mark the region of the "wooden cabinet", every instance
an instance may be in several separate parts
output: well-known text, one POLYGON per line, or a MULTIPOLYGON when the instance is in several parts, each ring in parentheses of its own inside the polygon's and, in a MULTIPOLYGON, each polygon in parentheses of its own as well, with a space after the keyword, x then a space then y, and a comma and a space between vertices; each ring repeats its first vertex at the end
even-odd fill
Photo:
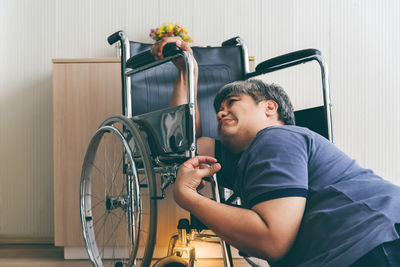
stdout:
MULTIPOLYGON (((54 156, 54 211, 55 245, 65 247, 65 258, 75 258, 86 257, 81 229, 79 206, 79 193, 81 169, 87 145, 98 126, 108 117, 117 114, 121 114, 121 91, 120 60, 116 59, 53 59, 53 114, 54 146, 53 150, 54 156)), ((167 188, 167 198, 158 202, 159 211, 155 257, 161 257, 166 255, 166 250, 170 236, 176 232, 177 221, 183 217, 188 217, 188 214, 176 205, 172 197, 172 188, 167 188)))

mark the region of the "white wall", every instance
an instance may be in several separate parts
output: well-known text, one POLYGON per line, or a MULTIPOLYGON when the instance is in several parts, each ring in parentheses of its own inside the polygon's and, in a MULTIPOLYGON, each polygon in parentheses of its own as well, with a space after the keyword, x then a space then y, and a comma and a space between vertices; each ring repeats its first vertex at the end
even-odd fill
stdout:
MULTIPOLYGON (((53 234, 52 121, 52 83, 51 58, 110 57, 115 55, 115 49, 106 43, 106 37, 117 30, 124 29, 133 40, 150 42, 148 31, 168 20, 186 26, 196 45, 218 45, 224 40, 237 35, 246 39, 250 54, 255 56, 257 62, 284 53, 303 48, 316 48, 321 50, 330 67, 335 137, 337 145, 364 166, 373 169, 379 174, 400 185, 400 168, 398 164, 400 157, 399 132, 400 112, 398 107, 400 74, 400 2, 396 0, 252 0, 206 0, 198 1, 176 0, 172 1, 154 0, 143 1, 129 0, 0 0, 0 229, 0 237, 31 237, 37 240, 52 240, 53 234)), ((320 102, 320 90, 310 91, 319 85, 318 68, 311 64, 265 78, 282 84, 291 94, 297 108, 320 102)))

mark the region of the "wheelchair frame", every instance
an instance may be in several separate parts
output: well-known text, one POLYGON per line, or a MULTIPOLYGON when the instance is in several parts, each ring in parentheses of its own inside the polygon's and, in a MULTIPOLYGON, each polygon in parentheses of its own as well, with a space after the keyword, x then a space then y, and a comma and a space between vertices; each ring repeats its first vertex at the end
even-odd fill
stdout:
MULTIPOLYGON (((149 51, 131 57, 129 49, 130 45, 127 35, 122 31, 118 31, 107 38, 110 45, 121 41, 122 116, 109 117, 99 128, 94 135, 88 147, 82 169, 80 197, 80 207, 84 241, 90 259, 94 266, 103 266, 106 261, 102 258, 107 257, 104 246, 104 233, 102 237, 103 250, 99 251, 97 236, 105 228, 107 215, 112 217, 114 212, 121 210, 126 217, 128 254, 118 255, 113 249, 110 259, 115 266, 138 266, 137 260, 141 244, 145 243, 141 266, 149 266, 152 258, 155 240, 157 215, 157 200, 164 198, 164 192, 169 185, 174 182, 179 164, 184 160, 196 156, 196 118, 194 68, 193 59, 189 52, 181 51, 175 46, 168 46, 168 50, 164 49, 164 60, 155 61, 149 51), (182 57, 186 63, 187 78, 188 103, 177 107, 135 116, 132 115, 131 81, 130 76, 137 73, 172 60, 178 57, 182 57), (117 152, 122 154, 122 169, 118 165, 118 170, 124 178, 120 195, 115 196, 107 191, 106 180, 107 172, 100 174, 104 180, 105 199, 92 206, 95 179, 91 178, 98 169, 94 162, 101 151, 100 145, 105 135, 110 135, 120 143, 122 149, 117 152), (142 219, 144 206, 142 189, 148 191, 149 227, 149 232, 144 241, 141 228, 148 224, 142 219), (106 210, 104 214, 105 218, 101 229, 96 232, 93 220, 95 207, 104 205, 106 210), (167 138, 168 132, 182 131, 182 146, 170 148, 167 138), (175 125, 170 126, 162 121, 166 119, 164 114, 171 114, 180 118, 175 125), (161 173, 161 196, 157 196, 155 173, 161 173), (166 125, 165 129, 156 129, 153 125, 166 125), (140 179, 140 174, 145 176, 145 184, 140 179), (167 132, 158 137, 157 132, 167 132), (155 157, 153 151, 158 151, 155 157), (168 152, 164 156, 161 152, 168 152)), ((247 48, 239 38, 233 38, 223 43, 227 45, 238 45, 242 47, 245 65, 245 79, 314 60, 319 63, 321 71, 327 134, 329 140, 333 143, 333 138, 329 84, 327 67, 319 51, 314 49, 310 49, 298 51, 264 61, 257 66, 255 72, 249 73, 247 48)), ((233 266, 229 245, 221 240, 222 251, 225 267, 233 266)), ((218 182, 215 175, 211 179, 213 197, 217 202, 221 202, 218 182)), ((179 239, 186 246, 186 231, 179 231, 179 235, 173 237, 175 241, 179 239)), ((168 256, 173 255, 174 243, 169 249, 168 256)), ((114 246, 118 247, 118 237, 113 237, 114 246)), ((112 178, 112 184, 118 175, 113 173, 112 178)), ((103 158, 104 165, 107 165, 107 159, 103 158)), ((189 266, 193 266, 193 260, 190 260, 189 266)), ((252 266, 256 266, 250 259, 249 262, 252 266)), ((117 227, 122 222, 120 218, 117 227)), ((190 253, 190 259, 195 256, 190 253)))

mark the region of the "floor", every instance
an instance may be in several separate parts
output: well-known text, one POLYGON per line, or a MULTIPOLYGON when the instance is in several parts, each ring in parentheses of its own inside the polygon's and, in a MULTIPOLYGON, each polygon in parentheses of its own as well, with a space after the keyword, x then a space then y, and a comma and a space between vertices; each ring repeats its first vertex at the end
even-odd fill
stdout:
MULTIPOLYGON (((81 260, 63 260, 63 249, 49 245, 0 245, 0 267, 66 267, 91 267, 92 265, 89 261, 81 260)), ((222 260, 214 259, 199 259, 195 266, 198 267, 223 267, 224 265, 222 260)), ((234 267, 248 267, 250 265, 242 259, 234 259, 234 267)))

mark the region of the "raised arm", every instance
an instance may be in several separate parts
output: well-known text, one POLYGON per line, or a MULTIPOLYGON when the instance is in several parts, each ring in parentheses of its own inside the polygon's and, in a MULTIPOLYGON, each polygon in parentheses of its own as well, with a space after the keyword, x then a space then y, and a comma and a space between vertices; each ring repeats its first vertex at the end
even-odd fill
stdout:
MULTIPOLYGON (((182 58, 178 58, 173 62, 179 71, 177 79, 175 83, 172 95, 170 101, 170 106, 172 107, 188 103, 187 102, 187 75, 185 63, 182 58)), ((188 51, 193 57, 193 53, 188 43, 183 41, 180 37, 168 37, 156 42, 152 47, 151 52, 156 60, 163 59, 162 50, 164 46, 168 43, 174 43, 180 48, 184 51, 188 51)), ((201 126, 200 114, 198 109, 197 100, 197 92, 198 70, 198 65, 194 57, 193 58, 194 67, 195 87, 196 115, 196 137, 200 137, 202 133, 201 126)))

